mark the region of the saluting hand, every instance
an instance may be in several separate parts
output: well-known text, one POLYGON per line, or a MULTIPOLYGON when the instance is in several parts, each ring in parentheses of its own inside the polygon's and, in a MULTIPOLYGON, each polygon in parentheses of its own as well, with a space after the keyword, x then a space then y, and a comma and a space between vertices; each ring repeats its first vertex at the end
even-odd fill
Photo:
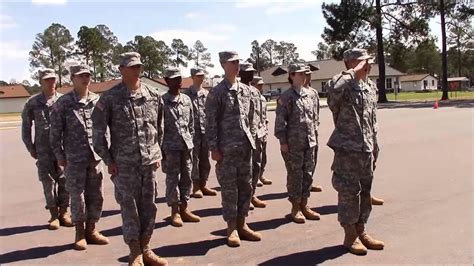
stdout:
POLYGON ((355 75, 355 79, 360 80, 362 80, 366 78, 368 73, 367 74, 368 62, 367 60, 362 60, 354 69, 355 75))

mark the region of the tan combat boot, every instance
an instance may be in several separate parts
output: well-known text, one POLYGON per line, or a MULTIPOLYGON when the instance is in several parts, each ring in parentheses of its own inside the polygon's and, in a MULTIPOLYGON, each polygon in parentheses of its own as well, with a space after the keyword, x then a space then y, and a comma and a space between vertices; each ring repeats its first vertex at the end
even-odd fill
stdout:
POLYGON ((249 228, 245 221, 245 217, 238 217, 237 220, 237 229, 239 237, 243 240, 252 241, 260 241, 261 239, 261 234, 257 232, 256 232, 249 228))
POLYGON ((251 200, 251 204, 255 207, 258 208, 265 208, 266 206, 266 202, 259 199, 255 196, 253 196, 251 200))
POLYGON ((142 251, 140 244, 141 243, 137 240, 132 240, 129 244, 129 246, 130 252, 128 265, 131 266, 144 266, 142 251))
POLYGON ((261 178, 260 176, 260 180, 263 185, 270 185, 272 184, 272 180, 265 178, 267 177, 262 176, 261 178))
POLYGON ((300 204, 301 209, 302 213, 306 219, 311 220, 320 220, 320 214, 310 209, 307 204, 308 203, 308 199, 307 198, 303 198, 300 204))
POLYGON ((91 222, 87 222, 86 224, 85 235, 86 240, 88 244, 105 245, 106 245, 110 243, 109 239, 96 230, 95 223, 91 222))
POLYGON ((361 223, 359 223, 355 225, 358 236, 361 241, 363 245, 369 249, 376 250, 382 250, 384 247, 384 242, 377 240, 373 238, 370 235, 369 236, 365 230, 365 224, 361 223))
POLYGON ((150 245, 151 236, 141 237, 141 245, 143 257, 143 261, 145 265, 158 266, 163 266, 168 265, 168 264, 167 260, 155 254, 151 248, 150 245))
POLYGON ((372 196, 371 199, 372 206, 373 205, 382 205, 384 204, 384 200, 383 199, 372 196))
POLYGON ((51 216, 50 220, 48 222, 48 229, 51 230, 56 230, 60 228, 60 224, 59 217, 58 208, 56 207, 54 207, 49 209, 51 216))
POLYGON ((203 181, 201 181, 200 185, 201 185, 200 187, 202 192, 204 196, 215 196, 217 195, 217 191, 213 189, 207 187, 206 184, 207 183, 204 179, 203 181))
POLYGON ((301 211, 300 205, 298 202, 294 201, 290 202, 292 203, 291 216, 292 220, 296 223, 305 223, 305 218, 301 211))
POLYGON ((239 247, 240 245, 240 238, 237 229, 237 223, 236 219, 232 219, 227 222, 227 245, 230 247, 239 247))
POLYGON ((366 255, 367 253, 367 248, 359 241, 354 223, 353 225, 344 225, 343 227, 345 232, 345 236, 343 245, 348 249, 350 253, 357 255, 366 255))
POLYGON ((194 198, 201 198, 203 197, 203 193, 201 191, 201 185, 199 181, 193 181, 193 183, 192 194, 190 196, 194 198))
POLYGON ((179 210, 179 204, 177 203, 173 203, 171 207, 171 224, 176 227, 181 227, 183 226, 183 222, 180 215, 179 210))
POLYGON ((68 211, 67 205, 66 207, 60 207, 59 210, 59 219, 60 225, 67 227, 73 227, 74 225, 71 219, 70 213, 68 211))
POLYGON ((85 230, 84 223, 76 223, 75 226, 75 231, 76 229, 74 248, 76 250, 85 250, 87 247, 87 243, 85 237, 85 230))
POLYGON ((312 185, 310 191, 313 192, 322 192, 322 187, 320 186, 316 186, 312 185))
POLYGON ((179 205, 181 218, 183 222, 200 222, 200 217, 194 214, 189 210, 187 202, 182 202, 180 206, 179 205))

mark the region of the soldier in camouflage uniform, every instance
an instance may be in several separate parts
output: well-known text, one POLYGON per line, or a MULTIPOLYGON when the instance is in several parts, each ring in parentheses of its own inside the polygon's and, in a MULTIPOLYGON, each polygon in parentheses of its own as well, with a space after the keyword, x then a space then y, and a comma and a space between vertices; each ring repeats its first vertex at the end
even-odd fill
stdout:
POLYGON ((305 73, 306 69, 305 65, 297 63, 288 66, 289 80, 291 87, 282 94, 277 103, 275 126, 275 135, 279 140, 281 153, 284 160, 287 171, 287 187, 289 200, 292 204, 291 213, 291 217, 295 223, 304 223, 306 219, 315 220, 320 220, 320 215, 309 208, 307 204, 310 196, 310 191, 315 163, 315 148, 317 145, 317 96, 312 90, 303 86, 305 79, 305 73))
MULTIPOLYGON (((315 148, 315 167, 316 167, 318 155, 318 150, 319 145, 318 140, 318 130, 320 122, 319 123, 320 104, 320 100, 319 95, 316 89, 312 87, 311 86, 311 76, 312 72, 310 66, 308 65, 305 73, 306 77, 304 87, 311 89, 316 95, 317 99, 317 104, 316 102, 317 108, 317 114, 316 135, 316 142, 317 144, 315 148)), ((313 192, 322 192, 322 187, 317 185, 312 185, 310 191, 313 192)), ((315 173, 315 169, 314 168, 313 173, 315 173)))
POLYGON ((49 116, 52 106, 62 94, 56 92, 56 83, 57 77, 53 69, 45 69, 38 72, 42 92, 31 97, 25 104, 22 114, 22 139, 32 158, 37 159, 36 163, 38 170, 38 176, 43 186, 43 191, 46 202, 45 208, 49 210, 51 215, 49 222, 48 229, 55 230, 61 225, 70 227, 73 226, 69 213, 67 211, 69 204, 69 194, 66 189, 66 181, 63 174, 63 170, 59 166, 54 155, 49 142, 50 116, 49 116), (32 139, 32 131, 31 130, 34 121, 34 142, 32 139))
POLYGON ((252 151, 255 147, 256 126, 254 122, 255 104, 250 87, 238 81, 237 76, 239 69, 239 55, 234 51, 219 52, 219 59, 225 73, 224 79, 209 92, 206 103, 206 132, 212 159, 216 161, 216 175, 221 188, 223 217, 227 224, 227 244, 232 247, 240 246, 240 239, 252 241, 261 241, 261 235, 249 228, 245 221, 252 196, 252 151))
MULTIPOLYGON (((261 159, 260 172, 259 179, 262 185, 271 185, 273 180, 268 179, 263 175, 267 162, 267 155, 266 151, 267 143, 268 129, 268 125, 269 121, 267 117, 267 102, 266 98, 262 95, 263 91, 263 85, 265 84, 262 77, 256 76, 255 75, 252 84, 258 90, 260 94, 261 116, 262 130, 257 131, 257 137, 261 143, 261 159)), ((258 150, 258 144, 257 147, 258 150)))
POLYGON ((159 144, 162 138, 162 100, 157 91, 140 82, 140 76, 142 69, 140 54, 133 52, 120 54, 120 64, 119 69, 122 75, 122 82, 101 95, 92 114, 93 126, 93 143, 94 149, 108 167, 108 171, 114 184, 116 201, 120 205, 123 224, 122 228, 125 243, 129 245, 130 250, 129 265, 135 265, 149 264, 154 265, 166 265, 168 261, 155 255, 150 246, 150 241, 154 228, 157 208, 154 201, 155 197, 155 176, 162 157, 159 144), (106 135, 108 126, 110 133, 110 149, 106 135))
POLYGON ((254 114, 255 123, 257 126, 257 131, 255 140, 255 144, 256 148, 253 152, 252 157, 252 185, 253 189, 251 203, 250 208, 254 207, 261 208, 265 208, 267 203, 259 199, 255 196, 255 192, 259 178, 261 173, 262 157, 262 152, 263 144, 262 139, 265 135, 266 126, 262 111, 262 106, 260 98, 261 96, 260 92, 254 87, 250 83, 253 79, 256 71, 251 63, 247 62, 240 63, 240 68, 239 75, 241 79, 241 82, 249 86, 251 90, 252 95, 256 104, 255 107, 255 116, 254 114))
POLYGON ((193 108, 191 100, 187 95, 180 93, 182 79, 179 68, 170 68, 165 71, 165 80, 169 88, 168 92, 162 96, 163 104, 163 114, 164 128, 163 141, 161 147, 163 153, 162 168, 163 172, 166 173, 166 197, 167 203, 171 208, 171 225, 178 227, 183 226, 183 222, 199 222, 200 218, 189 211, 188 206, 191 190, 192 152, 193 146, 194 124, 193 108))
POLYGON ((185 94, 190 97, 193 104, 194 122, 194 136, 193 141, 194 145, 193 152, 193 165, 191 177, 193 181, 193 188, 191 197, 197 198, 201 198, 204 196, 216 196, 218 191, 208 188, 206 185, 209 175, 211 167, 209 157, 209 149, 205 133, 205 123, 206 119, 205 112, 205 103, 208 95, 208 91, 202 87, 203 81, 204 81, 205 71, 200 68, 192 68, 190 72, 193 83, 191 87, 183 92, 185 94))
POLYGON ((338 193, 338 220, 344 229, 345 233, 344 245, 352 254, 365 255, 368 249, 383 249, 384 243, 369 236, 365 230, 365 225, 368 220, 371 210, 371 188, 373 177, 373 167, 378 154, 376 109, 377 97, 377 86, 367 77, 370 70, 370 64, 373 59, 364 49, 351 49, 344 52, 344 61, 348 70, 334 76, 328 85, 328 106, 332 112, 335 128, 328 142, 328 146, 333 149, 335 154, 332 166, 333 173, 332 180, 333 186, 338 193))
POLYGON ((88 66, 76 65, 70 67, 71 79, 73 86, 73 90, 58 99, 52 108, 51 117, 50 143, 59 165, 65 168, 66 186, 71 198, 71 204, 72 220, 75 225, 76 231, 74 247, 77 250, 85 250, 88 244, 96 244, 103 245, 108 244, 109 240, 95 229, 95 224, 100 220, 103 203, 103 191, 102 187, 103 181, 101 158, 92 150, 92 124, 91 115, 99 96, 88 89, 90 83, 91 75, 88 66))

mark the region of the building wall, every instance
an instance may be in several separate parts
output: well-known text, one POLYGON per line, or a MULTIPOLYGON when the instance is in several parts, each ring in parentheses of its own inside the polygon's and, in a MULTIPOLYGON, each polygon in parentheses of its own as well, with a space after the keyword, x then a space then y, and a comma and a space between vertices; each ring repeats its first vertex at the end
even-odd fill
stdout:
POLYGON ((419 81, 407 81, 401 82, 401 91, 413 91, 432 90, 436 90, 438 85, 438 82, 436 78, 429 76, 424 79, 419 81))
POLYGON ((0 113, 22 112, 23 108, 28 98, 26 97, 23 98, 4 98, 0 99, 0 113))

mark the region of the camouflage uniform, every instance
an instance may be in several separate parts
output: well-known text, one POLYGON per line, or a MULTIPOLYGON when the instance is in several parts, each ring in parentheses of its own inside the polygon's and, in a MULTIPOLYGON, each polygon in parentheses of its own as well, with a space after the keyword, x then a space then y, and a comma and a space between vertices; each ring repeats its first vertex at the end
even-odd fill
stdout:
MULTIPOLYGON (((266 149, 266 140, 267 130, 265 118, 266 116, 266 100, 264 105, 261 99, 263 97, 256 87, 250 86, 256 103, 255 108, 255 118, 254 116, 256 127, 255 150, 253 151, 252 160, 252 166, 253 164, 252 173, 252 178, 253 194, 255 194, 256 189, 259 178, 261 177, 263 173, 264 149, 266 149)), ((265 155, 265 165, 266 163, 266 153, 265 155)))
POLYGON ((302 199, 307 199, 310 195, 310 191, 315 163, 315 154, 314 150, 317 145, 317 138, 316 134, 317 124, 317 118, 316 95, 308 88, 303 87, 298 91, 295 87, 291 87, 281 95, 277 103, 275 126, 275 135, 279 140, 281 144, 288 144, 288 152, 282 154, 287 170, 287 188, 290 201, 300 203, 302 199))
POLYGON ((205 106, 206 98, 207 100, 208 91, 204 89, 198 91, 193 87, 191 87, 183 93, 190 97, 193 105, 194 123, 194 136, 193 141, 194 145, 193 152, 193 167, 191 176, 193 181, 207 182, 211 167, 209 157, 209 149, 207 140, 206 136, 205 125, 206 121, 205 106))
POLYGON ((255 147, 256 127, 254 123, 255 104, 250 87, 242 83, 238 82, 231 84, 228 80, 224 79, 209 92, 206 103, 206 134, 208 141, 210 150, 219 150, 224 158, 216 163, 216 175, 221 188, 223 212, 223 217, 225 222, 238 217, 247 217, 252 195, 252 151, 255 147))
POLYGON ((338 192, 338 220, 343 226, 357 223, 366 223, 371 211, 371 198, 370 194, 373 177, 373 169, 374 153, 378 151, 377 138, 377 126, 376 113, 377 91, 376 85, 370 80, 357 82, 354 70, 347 70, 333 77, 328 86, 328 105, 333 114, 335 128, 328 142, 328 146, 334 150, 335 154, 332 166, 333 174, 332 180, 333 186, 338 192))
POLYGON ((263 175, 267 162, 267 156, 266 149, 267 143, 268 129, 268 125, 269 121, 267 117, 267 102, 266 98, 262 95, 260 93, 260 99, 261 119, 262 127, 261 129, 257 131, 257 139, 261 142, 261 146, 260 148, 262 155, 259 178, 261 178, 263 175))
POLYGON ((62 160, 67 162, 65 167, 66 183, 67 189, 71 196, 71 207, 72 219, 74 223, 96 223, 100 219, 103 203, 103 182, 102 165, 100 161, 100 157, 93 151, 92 142, 92 123, 91 116, 95 105, 99 98, 97 94, 89 91, 85 99, 80 99, 80 96, 73 90, 60 98, 54 105, 51 114, 51 121, 50 140, 52 148, 57 160, 62 160))
POLYGON ((22 139, 29 152, 37 152, 37 159, 36 163, 38 170, 38 176, 43 185, 43 190, 46 203, 46 209, 58 207, 65 207, 69 206, 69 194, 66 189, 66 180, 64 177, 62 169, 59 167, 51 147, 49 139, 50 123, 50 113, 52 105, 63 95, 57 92, 49 100, 42 92, 31 97, 26 103, 22 113, 22 139), (32 141, 31 128, 33 125, 34 120, 34 142, 32 141))
POLYGON ((193 140, 194 130, 194 122, 193 109, 191 99, 185 94, 173 95, 168 92, 162 96, 163 104, 163 112, 164 130, 162 148, 163 154, 162 169, 166 176, 166 198, 168 206, 172 206, 174 203, 187 202, 190 198, 192 179, 191 181, 193 140))
POLYGON ((315 171, 315 170, 317 162, 319 146, 318 136, 319 136, 318 130, 319 130, 320 121, 319 116, 320 118, 320 99, 319 94, 317 91, 317 90, 310 86, 307 87, 315 94, 316 98, 316 103, 315 101, 316 109, 316 122, 315 126, 316 126, 315 130, 316 140, 315 153, 314 158, 315 156, 315 162, 313 172, 314 175, 315 171))
POLYGON ((118 168, 118 174, 111 177, 115 187, 115 198, 121 209, 123 224, 122 229, 125 242, 129 244, 133 241, 138 241, 142 237, 151 237, 154 227, 157 207, 154 202, 155 196, 155 186, 156 164, 162 158, 159 144, 162 137, 162 101, 157 91, 142 84, 136 93, 132 94, 124 83, 120 83, 101 95, 92 114, 93 126, 93 145, 95 150, 107 165, 116 164, 118 168), (106 132, 108 126, 110 130, 111 144, 109 149, 106 132))

